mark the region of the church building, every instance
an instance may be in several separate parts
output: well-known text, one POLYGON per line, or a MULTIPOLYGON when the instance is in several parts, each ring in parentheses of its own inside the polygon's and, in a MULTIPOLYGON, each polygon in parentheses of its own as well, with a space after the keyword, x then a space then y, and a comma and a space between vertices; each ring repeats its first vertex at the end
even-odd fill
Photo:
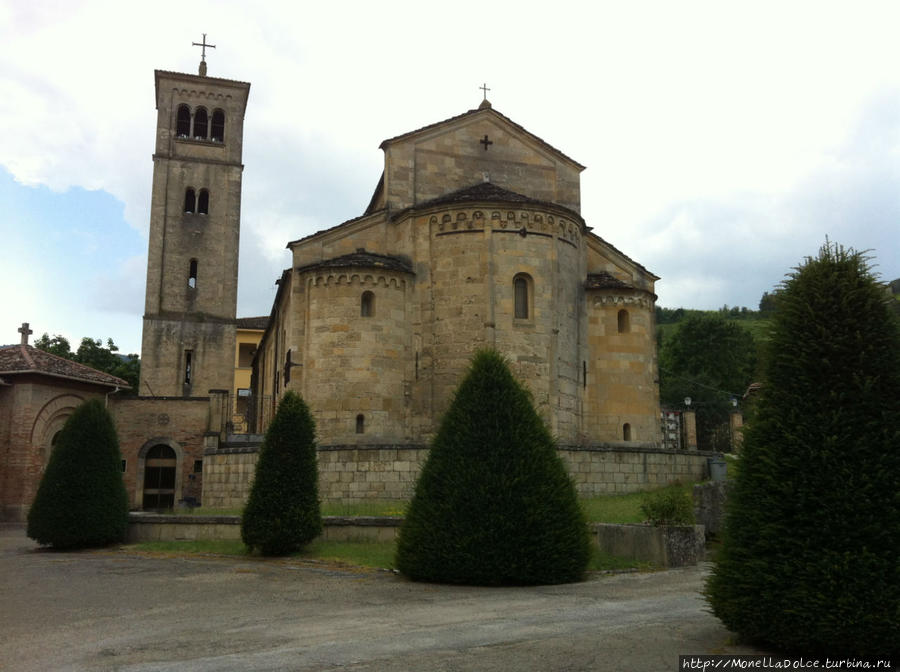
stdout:
POLYGON ((382 142, 384 169, 366 211, 359 217, 287 244, 294 261, 279 281, 278 294, 256 360, 254 396, 263 428, 285 390, 297 390, 312 408, 323 445, 427 444, 477 348, 494 347, 509 359, 515 374, 531 389, 537 407, 561 445, 620 444, 655 446, 660 440, 654 311, 656 276, 595 233, 580 215, 582 165, 494 109, 486 97, 476 109, 382 142))

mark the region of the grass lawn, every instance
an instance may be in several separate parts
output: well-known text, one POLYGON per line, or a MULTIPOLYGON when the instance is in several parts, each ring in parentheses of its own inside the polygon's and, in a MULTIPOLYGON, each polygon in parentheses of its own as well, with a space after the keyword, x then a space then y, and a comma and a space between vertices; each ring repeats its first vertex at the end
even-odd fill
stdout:
MULTIPOLYGON (((335 542, 316 540, 301 551, 289 557, 305 560, 371 568, 394 569, 395 542, 354 542, 335 542)), ((581 505, 589 522, 621 523, 640 523, 646 519, 640 508, 644 492, 581 498, 581 505)), ((149 542, 127 546, 126 550, 180 554, 207 554, 252 557, 240 540, 209 541, 197 541, 149 542)), ((329 502, 322 504, 322 514, 328 516, 403 516, 406 503, 388 500, 373 500, 346 504, 329 502)), ((588 570, 595 571, 634 569, 645 570, 654 569, 651 565, 609 555, 593 545, 588 570)), ((192 513, 196 515, 241 515, 241 509, 219 509, 197 508, 192 513)), ((681 486, 689 492, 694 484, 688 483, 681 486)))
MULTIPOLYGON (((305 560, 370 568, 394 569, 395 542, 335 542, 316 540, 299 552, 287 557, 305 560)), ((125 546, 125 550, 183 555, 199 554, 252 557, 259 557, 251 554, 240 540, 206 540, 196 541, 147 542, 125 546)), ((593 545, 591 558, 588 567, 588 571, 600 571, 634 569, 648 570, 653 569, 651 565, 609 555, 593 545)))

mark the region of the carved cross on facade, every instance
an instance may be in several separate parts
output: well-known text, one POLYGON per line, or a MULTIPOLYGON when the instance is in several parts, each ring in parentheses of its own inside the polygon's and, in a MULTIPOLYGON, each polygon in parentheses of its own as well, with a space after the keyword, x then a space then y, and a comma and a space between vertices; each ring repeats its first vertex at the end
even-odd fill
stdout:
POLYGON ((481 87, 477 87, 483 91, 483 100, 486 100, 486 92, 492 90, 486 86, 485 82, 481 87))
POLYGON ((193 42, 191 46, 202 46, 202 51, 201 60, 205 62, 205 50, 207 47, 212 48, 216 48, 216 45, 208 44, 206 42, 206 35, 204 32, 202 42, 200 43, 193 42))
POLYGON ((483 139, 479 141, 479 143, 484 145, 485 152, 486 151, 488 150, 488 146, 493 144, 493 141, 490 141, 487 134, 485 134, 483 139))
POLYGON ((29 336, 34 332, 29 328, 29 323, 25 322, 18 330, 21 335, 21 345, 28 345, 29 336))

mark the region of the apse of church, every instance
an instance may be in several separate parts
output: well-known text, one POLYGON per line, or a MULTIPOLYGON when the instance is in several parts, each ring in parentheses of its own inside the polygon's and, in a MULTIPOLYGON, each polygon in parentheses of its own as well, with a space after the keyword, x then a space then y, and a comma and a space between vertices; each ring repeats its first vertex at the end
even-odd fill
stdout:
POLYGON ((533 393, 536 406, 562 445, 626 442, 654 446, 659 440, 659 411, 654 332, 654 275, 592 232, 580 215, 580 164, 493 109, 486 99, 477 109, 383 142, 384 170, 366 212, 351 221, 289 243, 294 263, 282 275, 270 322, 256 359, 255 384, 258 429, 264 428, 280 395, 290 388, 304 395, 316 418, 321 445, 406 445, 427 443, 476 349, 495 346, 533 393))

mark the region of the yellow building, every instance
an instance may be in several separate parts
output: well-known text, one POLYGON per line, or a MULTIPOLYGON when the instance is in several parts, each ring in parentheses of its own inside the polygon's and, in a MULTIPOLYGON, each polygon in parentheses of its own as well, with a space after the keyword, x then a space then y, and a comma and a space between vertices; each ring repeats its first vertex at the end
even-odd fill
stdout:
POLYGON ((236 325, 236 343, 235 354, 232 411, 233 415, 232 420, 234 432, 239 433, 244 433, 248 431, 248 406, 250 395, 252 372, 252 361, 262 337, 268 322, 268 316, 238 318, 236 325))

